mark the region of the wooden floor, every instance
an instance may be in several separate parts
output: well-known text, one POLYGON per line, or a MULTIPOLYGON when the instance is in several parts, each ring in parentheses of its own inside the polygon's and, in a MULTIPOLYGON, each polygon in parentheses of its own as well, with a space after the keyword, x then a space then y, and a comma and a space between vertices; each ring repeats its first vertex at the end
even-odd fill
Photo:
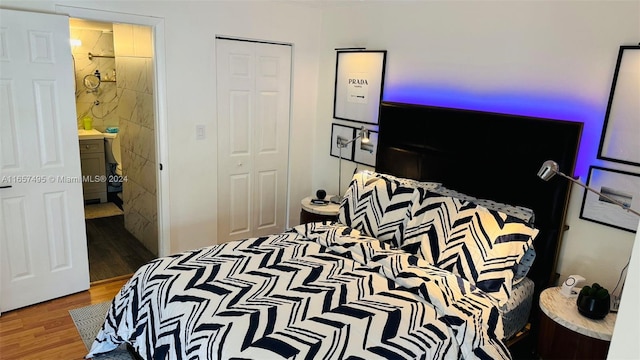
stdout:
POLYGON ((128 279, 131 276, 127 276, 92 284, 89 290, 75 294, 0 314, 0 359, 4 360, 19 359, 58 359, 71 360, 82 359, 88 352, 69 314, 69 310, 111 300, 128 279))
POLYGON ((133 273, 142 265, 156 257, 147 249, 130 233, 124 228, 124 215, 113 216, 86 220, 86 227, 89 259, 90 277, 91 282, 102 280, 133 273))

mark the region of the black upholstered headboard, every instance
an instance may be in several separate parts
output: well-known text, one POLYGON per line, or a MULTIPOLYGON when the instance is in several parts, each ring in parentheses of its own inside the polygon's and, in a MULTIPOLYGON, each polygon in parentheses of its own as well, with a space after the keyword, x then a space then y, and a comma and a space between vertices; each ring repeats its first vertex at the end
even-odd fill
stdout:
POLYGON ((555 280, 555 269, 558 250, 563 228, 570 187, 570 182, 555 178, 547 182, 537 178, 537 173, 544 160, 555 160, 562 171, 568 174, 573 174, 583 123, 456 109, 387 102, 382 102, 380 112, 376 171, 413 179, 441 182, 448 188, 476 197, 534 209, 535 215, 535 225, 540 231, 534 243, 537 254, 535 262, 528 275, 534 282, 537 294, 555 280))

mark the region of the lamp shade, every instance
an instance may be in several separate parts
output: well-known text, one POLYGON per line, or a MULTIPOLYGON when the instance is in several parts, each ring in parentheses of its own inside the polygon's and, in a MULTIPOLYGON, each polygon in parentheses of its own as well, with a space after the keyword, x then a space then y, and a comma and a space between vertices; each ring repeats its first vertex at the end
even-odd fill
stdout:
POLYGON ((547 181, 557 174, 559 169, 558 164, 554 161, 550 160, 546 160, 543 164, 539 171, 538 170, 537 176, 541 178, 542 180, 547 181))
POLYGON ((370 133, 368 129, 364 129, 363 127, 363 130, 361 132, 361 142, 367 144, 365 143, 369 143, 370 139, 370 133))

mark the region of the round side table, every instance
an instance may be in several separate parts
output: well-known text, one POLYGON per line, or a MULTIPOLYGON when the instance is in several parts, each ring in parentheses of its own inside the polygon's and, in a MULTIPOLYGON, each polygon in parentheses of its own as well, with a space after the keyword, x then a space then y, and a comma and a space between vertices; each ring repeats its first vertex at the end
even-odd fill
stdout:
MULTIPOLYGON (((310 202, 314 197, 307 197, 301 200, 301 204, 300 223, 302 224, 311 222, 328 221, 336 221, 338 218, 339 208, 339 204, 329 202, 325 205, 314 204, 310 202)), ((330 199, 330 196, 327 196, 326 199, 330 199)))
POLYGON ((540 329, 538 336, 538 352, 543 359, 606 359, 617 315, 609 312, 605 318, 598 320, 587 318, 579 313, 576 303, 577 297, 567 298, 560 293, 560 287, 552 287, 544 290, 540 296, 539 305, 541 310, 540 329))

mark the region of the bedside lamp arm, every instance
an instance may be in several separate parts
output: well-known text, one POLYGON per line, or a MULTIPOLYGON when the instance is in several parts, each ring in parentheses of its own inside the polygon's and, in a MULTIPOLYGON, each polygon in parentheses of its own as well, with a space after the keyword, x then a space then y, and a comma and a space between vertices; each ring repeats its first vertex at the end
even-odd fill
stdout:
POLYGON ((559 171, 557 171, 556 174, 561 176, 586 189, 606 199, 611 202, 616 204, 621 207, 627 211, 639 216, 640 216, 640 212, 634 210, 630 208, 628 204, 625 204, 604 194, 603 194, 592 188, 571 177, 570 177, 559 171))

